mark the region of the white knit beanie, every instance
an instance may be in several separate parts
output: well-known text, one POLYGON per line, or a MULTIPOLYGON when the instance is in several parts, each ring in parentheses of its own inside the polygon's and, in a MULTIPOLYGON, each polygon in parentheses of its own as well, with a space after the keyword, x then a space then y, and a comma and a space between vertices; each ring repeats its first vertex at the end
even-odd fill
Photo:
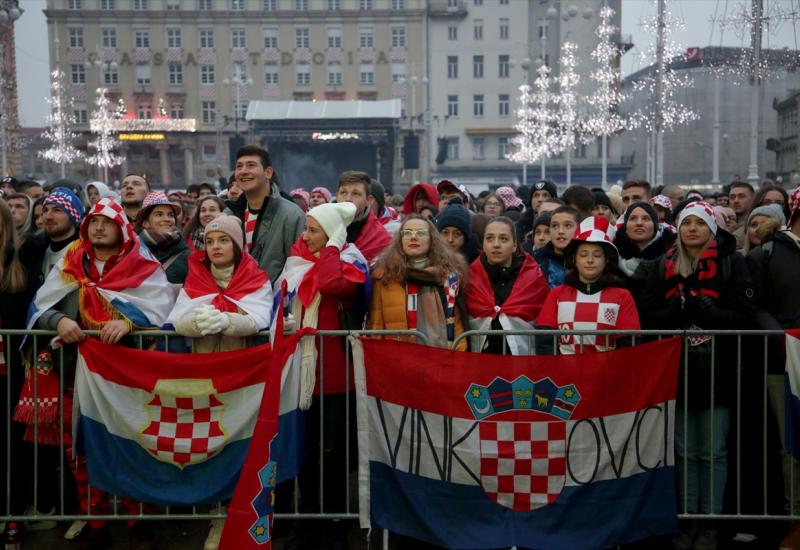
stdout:
POLYGON ((315 219, 329 238, 336 233, 340 227, 346 228, 353 220, 357 209, 354 203, 347 202, 340 203, 325 203, 317 206, 308 211, 307 216, 315 219))
POLYGON ((680 227, 685 219, 689 216, 696 216, 704 221, 714 235, 716 235, 718 227, 712 206, 708 203, 703 201, 695 201, 690 203, 680 212, 677 225, 680 227))

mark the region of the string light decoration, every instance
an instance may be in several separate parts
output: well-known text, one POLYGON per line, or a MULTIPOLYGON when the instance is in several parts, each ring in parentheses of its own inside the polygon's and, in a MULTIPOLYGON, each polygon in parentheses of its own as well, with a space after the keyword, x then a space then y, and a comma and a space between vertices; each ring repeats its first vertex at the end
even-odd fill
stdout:
POLYGON ((117 102, 116 114, 117 118, 121 118, 125 116, 128 112, 128 111, 123 99, 119 98, 117 102))
POLYGON ((106 88, 101 87, 96 90, 97 96, 95 103, 96 107, 92 115, 90 123, 90 131, 96 135, 95 139, 89 142, 89 147, 95 150, 95 154, 88 157, 87 162, 92 165, 102 167, 104 171, 104 180, 108 183, 107 173, 109 168, 121 164, 124 159, 113 151, 119 147, 119 141, 114 137, 116 133, 114 126, 117 118, 111 110, 106 88))
POLYGON ((560 73, 558 77, 559 91, 556 102, 558 106, 557 115, 557 141, 559 150, 571 152, 576 144, 576 132, 579 128, 577 111, 578 99, 577 88, 580 82, 580 77, 577 71, 577 44, 570 42, 563 42, 561 49, 561 55, 559 60, 560 68, 560 73))
POLYGON ((73 130, 76 120, 73 110, 73 105, 71 97, 67 95, 64 84, 64 73, 58 68, 51 72, 51 81, 50 86, 51 94, 47 101, 50 107, 50 113, 46 118, 48 127, 42 132, 41 136, 46 142, 50 143, 50 147, 38 153, 41 158, 60 165, 62 179, 66 174, 66 165, 84 157, 84 152, 73 145, 80 135, 73 130))
MULTIPOLYGON (((685 25, 683 21, 673 15, 667 7, 664 14, 663 29, 663 64, 655 63, 649 73, 633 83, 633 90, 647 95, 644 107, 632 115, 636 123, 644 126, 648 131, 670 131, 677 127, 699 119, 699 114, 689 106, 680 102, 677 97, 677 92, 693 88, 693 82, 688 71, 678 71, 671 61, 681 59, 686 51, 670 38, 670 33, 684 29, 685 25), (660 91, 658 90, 660 76, 660 91)), ((657 54, 659 27, 659 19, 657 15, 642 22, 643 33, 654 38, 640 54, 643 60, 659 59, 657 54)))
POLYGON ((537 68, 537 77, 532 88, 526 85, 520 86, 520 106, 517 110, 517 122, 514 127, 520 133, 509 141, 516 149, 506 157, 515 163, 530 164, 557 154, 560 150, 556 137, 555 116, 551 105, 557 101, 557 96, 550 91, 553 80, 550 76, 550 68, 543 63, 537 68))
POLYGON ((165 102, 163 98, 159 98, 158 105, 158 110, 159 116, 164 117, 168 116, 167 115, 167 111, 165 102))
POLYGON ((618 60, 622 53, 619 47, 613 42, 613 37, 618 30, 612 23, 615 11, 607 6, 603 6, 599 11, 600 22, 594 33, 598 38, 598 43, 590 55, 597 64, 597 68, 590 73, 590 79, 597 84, 594 92, 586 98, 591 110, 581 129, 582 141, 587 142, 591 141, 596 137, 611 136, 626 129, 632 129, 635 125, 635 121, 620 114, 619 109, 624 97, 619 87, 620 76, 618 60))

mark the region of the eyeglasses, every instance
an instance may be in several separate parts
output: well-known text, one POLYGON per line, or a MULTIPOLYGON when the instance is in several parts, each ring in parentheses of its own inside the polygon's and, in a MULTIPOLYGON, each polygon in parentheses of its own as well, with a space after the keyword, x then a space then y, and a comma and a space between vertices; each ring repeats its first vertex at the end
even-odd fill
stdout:
POLYGON ((415 236, 418 238, 426 237, 430 235, 429 231, 425 229, 411 230, 406 229, 402 230, 401 234, 403 238, 410 238, 415 236))

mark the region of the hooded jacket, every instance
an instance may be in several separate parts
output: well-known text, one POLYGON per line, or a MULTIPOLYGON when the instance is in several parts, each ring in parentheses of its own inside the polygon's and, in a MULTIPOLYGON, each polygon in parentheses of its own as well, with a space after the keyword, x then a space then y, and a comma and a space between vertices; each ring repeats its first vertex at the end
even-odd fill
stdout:
POLYGON ((416 206, 416 199, 420 193, 424 194, 427 201, 434 206, 438 208, 438 192, 435 186, 427 183, 419 183, 412 186, 406 194, 403 207, 403 212, 404 216, 417 213, 416 206))

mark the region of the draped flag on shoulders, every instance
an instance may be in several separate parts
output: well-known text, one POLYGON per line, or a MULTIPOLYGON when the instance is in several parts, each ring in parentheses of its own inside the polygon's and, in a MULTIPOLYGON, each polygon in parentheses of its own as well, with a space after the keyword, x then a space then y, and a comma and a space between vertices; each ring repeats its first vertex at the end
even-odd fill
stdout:
POLYGON ((800 459, 800 335, 800 329, 786 330, 786 353, 785 380, 786 424, 785 437, 786 448, 795 458, 800 459))
POLYGON ((231 498, 258 418, 272 411, 260 410, 263 396, 278 404, 279 384, 269 384, 271 374, 280 368, 269 345, 213 354, 176 354, 132 349, 104 344, 93 338, 80 343, 75 383, 75 402, 78 443, 86 455, 90 484, 112 494, 161 505, 183 505, 215 502, 231 498))
POLYGON ((448 351, 408 343, 354 338, 354 358, 357 392, 361 524, 389 530, 447 548, 472 549, 518 546, 541 548, 606 548, 677 530, 673 447, 675 399, 681 340, 674 338, 591 356, 515 357, 448 351))

